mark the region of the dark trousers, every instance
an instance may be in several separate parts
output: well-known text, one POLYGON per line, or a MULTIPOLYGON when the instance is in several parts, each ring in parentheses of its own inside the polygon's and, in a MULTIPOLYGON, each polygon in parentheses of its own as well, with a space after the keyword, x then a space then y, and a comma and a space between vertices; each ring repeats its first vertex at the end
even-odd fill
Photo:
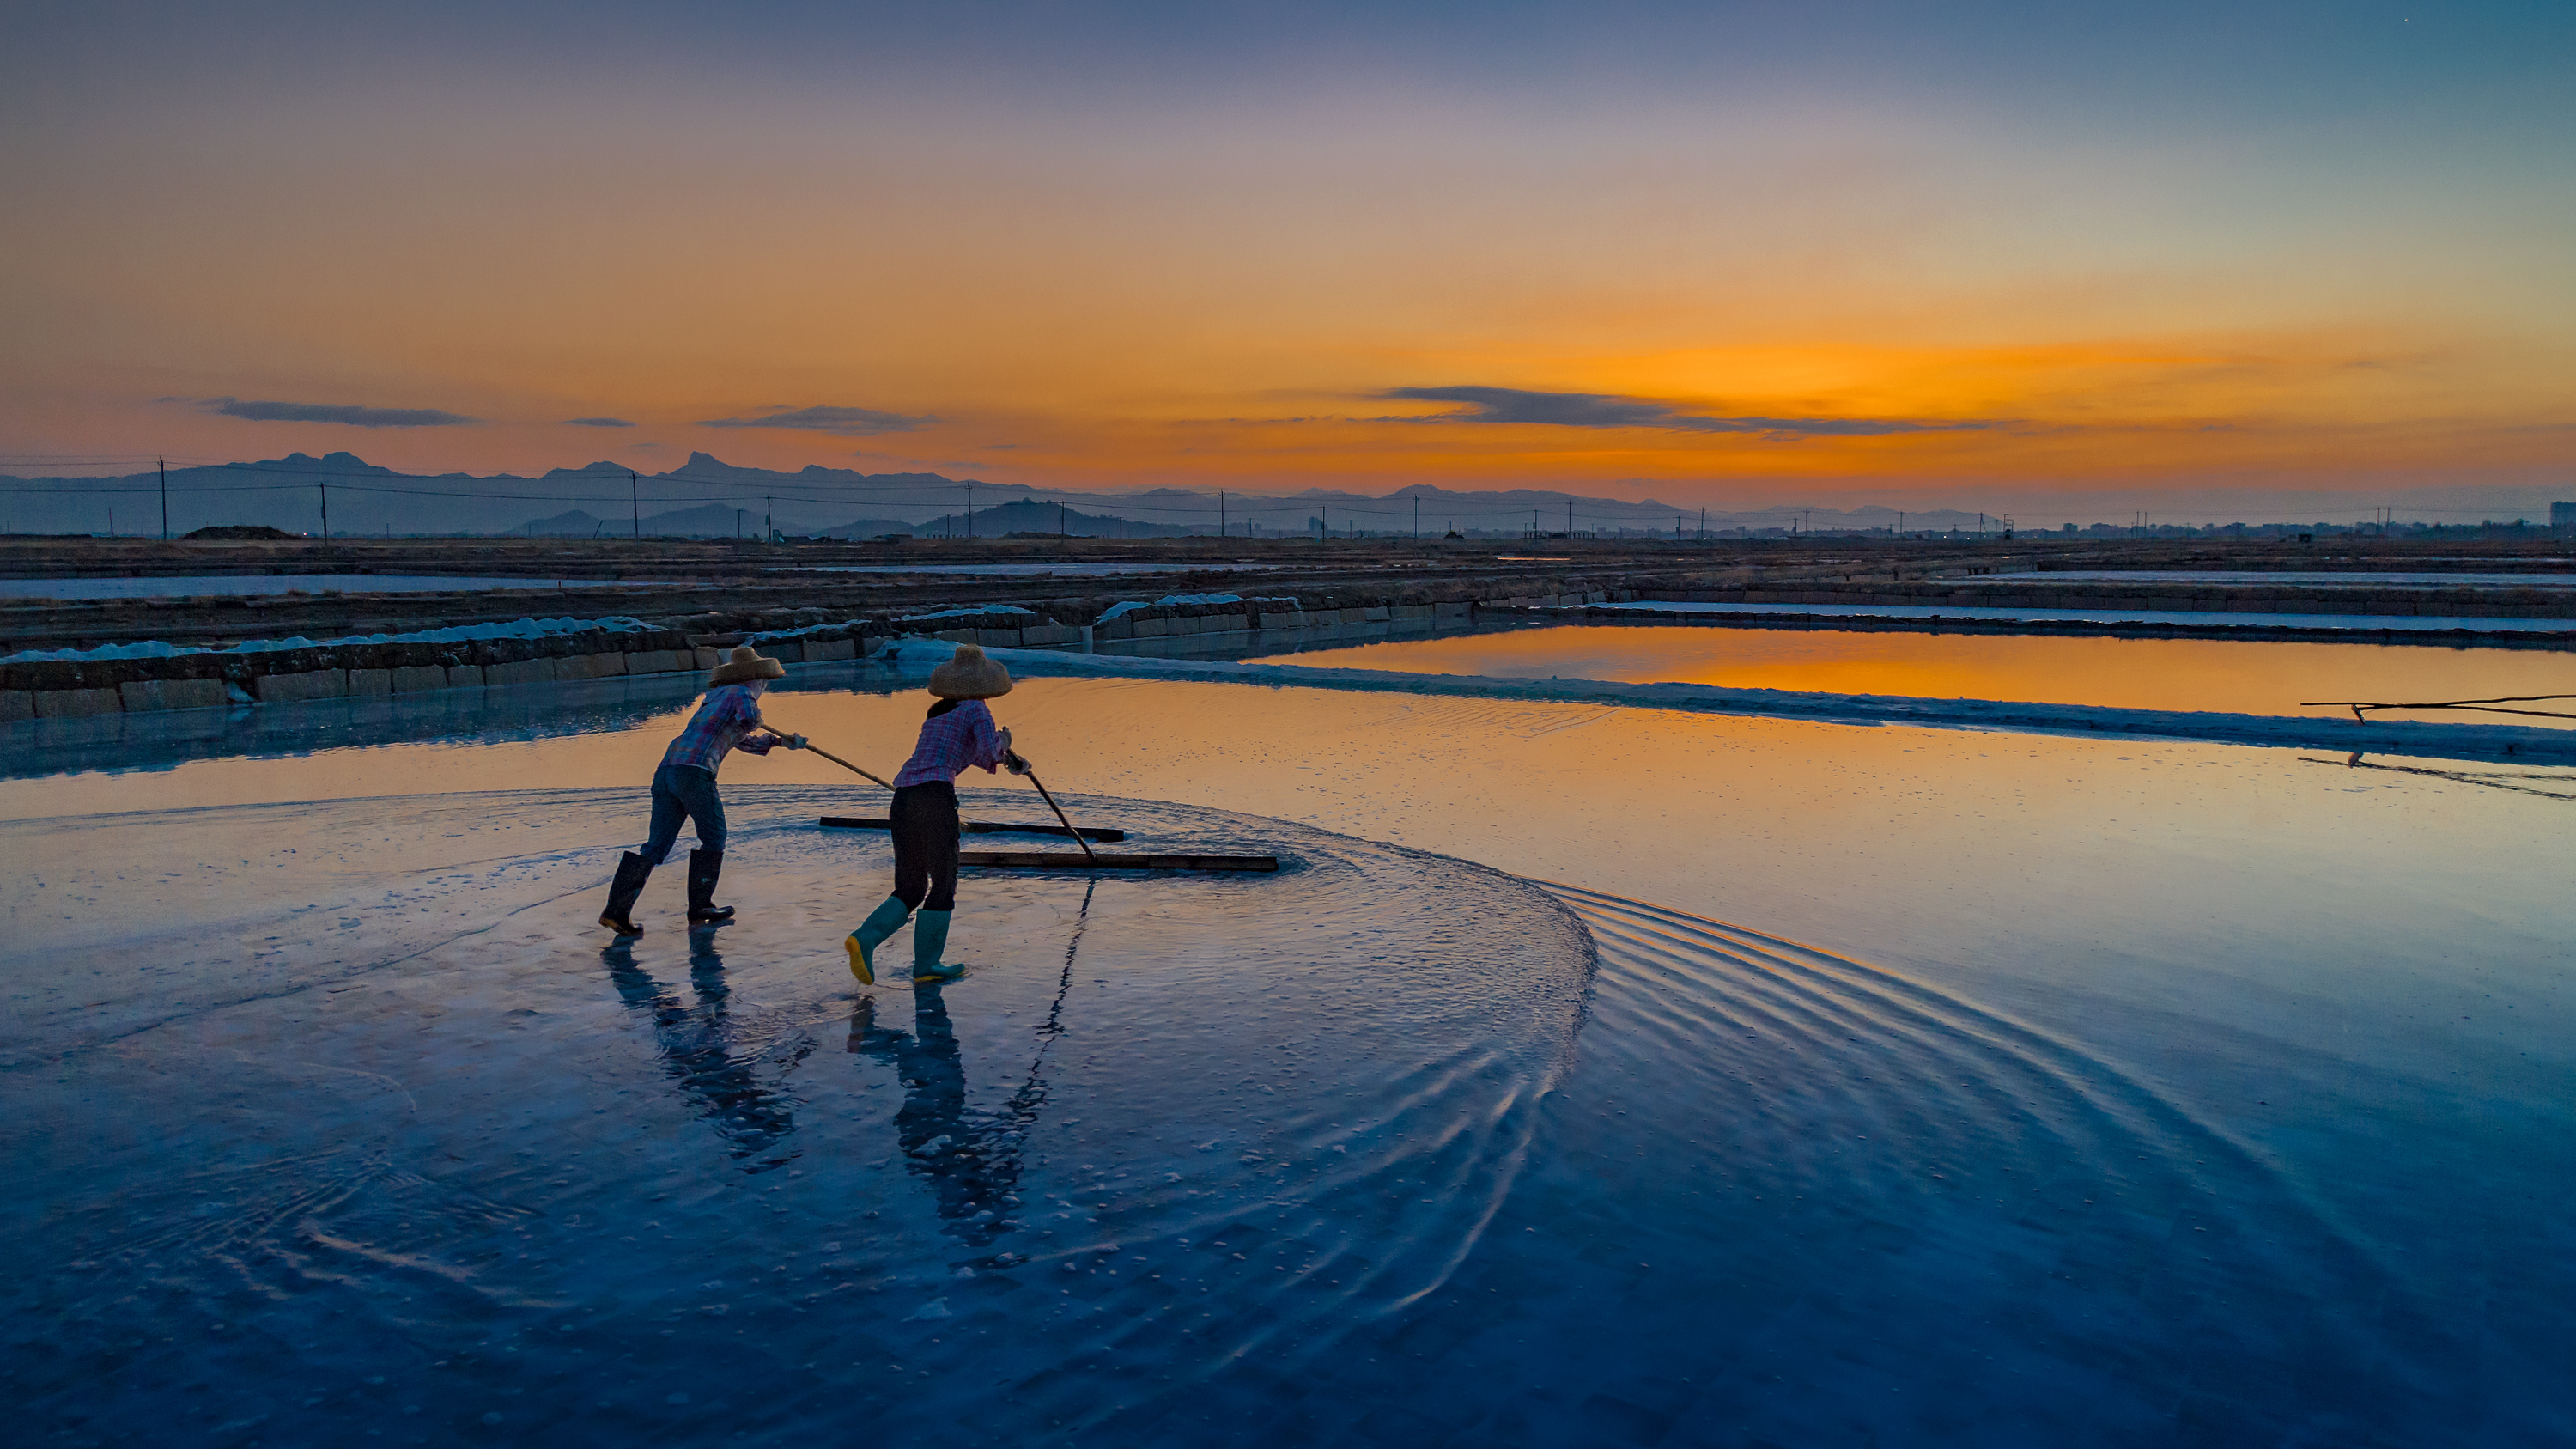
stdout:
POLYGON ((960 823, 954 786, 948 782, 937 782, 899 787, 894 793, 890 814, 895 857, 894 895, 910 908, 941 912, 953 910, 959 859, 960 823))
MULTIPOLYGON (((726 845, 726 823, 713 772, 695 766, 659 766, 652 780, 650 836, 639 853, 648 866, 663 864, 673 846, 684 818, 694 822, 701 849, 721 853, 726 845)), ((950 852, 953 872, 954 846, 950 852)))

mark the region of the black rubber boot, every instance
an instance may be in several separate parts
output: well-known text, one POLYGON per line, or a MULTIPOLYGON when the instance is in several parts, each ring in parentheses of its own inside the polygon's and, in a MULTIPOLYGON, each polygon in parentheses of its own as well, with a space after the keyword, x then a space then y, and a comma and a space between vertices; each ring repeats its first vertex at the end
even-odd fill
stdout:
POLYGON ((723 854, 721 850, 692 850, 689 862, 688 893, 688 920, 693 925, 728 923, 735 914, 734 908, 714 906, 713 896, 722 868, 723 854))
POLYGON ((643 930, 631 922, 630 913, 653 869, 639 854, 623 853, 610 888, 609 900, 599 919, 600 925, 622 936, 640 936, 643 930))

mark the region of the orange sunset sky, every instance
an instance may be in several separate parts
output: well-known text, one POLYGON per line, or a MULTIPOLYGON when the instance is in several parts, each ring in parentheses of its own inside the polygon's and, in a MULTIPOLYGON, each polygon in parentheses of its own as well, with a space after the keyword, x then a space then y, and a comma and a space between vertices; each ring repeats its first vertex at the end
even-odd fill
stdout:
POLYGON ((1046 487, 1566 487, 1722 507, 1805 501, 1986 508, 2039 499, 2216 510, 2450 500, 2509 507, 2576 494, 2576 92, 2563 10, 2502 5, 2439 18, 2373 5, 2181 8, 2142 19, 1987 5, 1937 21, 1900 5, 1662 9, 1217 12, 1153 8, 965 7, 937 20, 858 7, 457 9, 275 6, 228 16, 146 7, 27 13, 3 62, 10 265, 0 273, 0 472, 75 473, 345 449, 408 471, 532 472, 599 459, 660 471, 700 448, 739 464, 931 471, 1046 487))

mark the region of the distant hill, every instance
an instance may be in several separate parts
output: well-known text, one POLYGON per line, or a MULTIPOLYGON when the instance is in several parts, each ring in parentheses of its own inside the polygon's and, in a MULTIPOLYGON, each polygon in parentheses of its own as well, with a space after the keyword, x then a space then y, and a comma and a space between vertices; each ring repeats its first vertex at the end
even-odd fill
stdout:
POLYGON ((192 541, 292 541, 296 536, 279 529, 262 525, 214 525, 194 529, 183 536, 192 541))
MULTIPOLYGON (((295 535, 320 534, 327 500, 330 526, 337 534, 498 534, 574 536, 633 531, 639 502, 645 531, 710 536, 757 533, 764 516, 788 534, 892 532, 964 504, 968 481, 921 473, 875 475, 813 466, 793 473, 731 467, 701 452, 668 473, 645 473, 608 460, 540 475, 404 474, 342 451, 316 456, 300 452, 261 461, 170 468, 167 477, 170 531, 174 536, 206 526, 267 526, 295 535)), ((156 472, 107 476, 0 477, 0 532, 157 535, 162 531, 162 477, 156 472)), ((977 501, 1025 496, 1030 490, 974 482, 977 501)))
MULTIPOLYGON (((1186 536, 1195 533, 1214 533, 1213 527, 1194 529, 1185 525, 1139 522, 1118 514, 1090 513, 1077 510, 1065 503, 1020 499, 990 508, 978 508, 971 520, 971 537, 996 538, 1016 533, 1077 537, 1150 538, 1186 536)), ((923 537, 969 537, 970 521, 961 513, 935 517, 913 530, 923 537)))
POLYGON ((577 509, 545 518, 531 520, 507 532, 513 535, 536 537, 594 537, 604 530, 606 521, 585 511, 577 509))
MULTIPOLYGON (((1382 496, 1322 488, 1267 495, 1174 487, 1117 493, 1037 489, 926 473, 871 474, 813 465, 792 472, 733 466, 700 451, 666 473, 646 473, 604 460, 539 476, 399 473, 341 451, 315 457, 301 452, 260 462, 174 468, 168 473, 169 525, 174 534, 209 525, 271 526, 292 534, 319 534, 325 501, 335 533, 609 535, 635 531, 665 535, 756 536, 764 519, 789 534, 861 537, 907 530, 927 536, 967 533, 970 492, 976 536, 1066 531, 1088 537, 1165 537, 1195 534, 1307 535, 1320 525, 1340 537, 1355 528, 1375 534, 1444 533, 1452 527, 1490 537, 1566 530, 1586 532, 1670 534, 1699 528, 1702 511, 1645 499, 1609 499, 1541 489, 1463 491, 1416 484, 1382 496)), ((151 472, 119 476, 8 478, 0 530, 33 533, 160 533, 161 479, 151 472)), ((1965 511, 1905 512, 1874 506, 1847 510, 1771 508, 1707 513, 1711 530, 1916 531, 1974 529, 1979 516, 1965 511)))

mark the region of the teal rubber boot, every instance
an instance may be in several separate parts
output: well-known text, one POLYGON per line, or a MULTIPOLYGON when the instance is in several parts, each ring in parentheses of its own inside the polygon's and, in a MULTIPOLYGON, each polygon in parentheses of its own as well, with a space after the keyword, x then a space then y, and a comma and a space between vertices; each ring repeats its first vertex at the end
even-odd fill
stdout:
POLYGON ((899 897, 889 896, 866 919, 860 927, 845 939, 852 975, 862 984, 874 985, 873 950, 903 924, 911 910, 899 897))
POLYGON ((923 910, 915 924, 913 977, 917 981, 939 981, 954 980, 964 974, 963 966, 943 965, 942 958, 954 911, 935 911, 923 910))

